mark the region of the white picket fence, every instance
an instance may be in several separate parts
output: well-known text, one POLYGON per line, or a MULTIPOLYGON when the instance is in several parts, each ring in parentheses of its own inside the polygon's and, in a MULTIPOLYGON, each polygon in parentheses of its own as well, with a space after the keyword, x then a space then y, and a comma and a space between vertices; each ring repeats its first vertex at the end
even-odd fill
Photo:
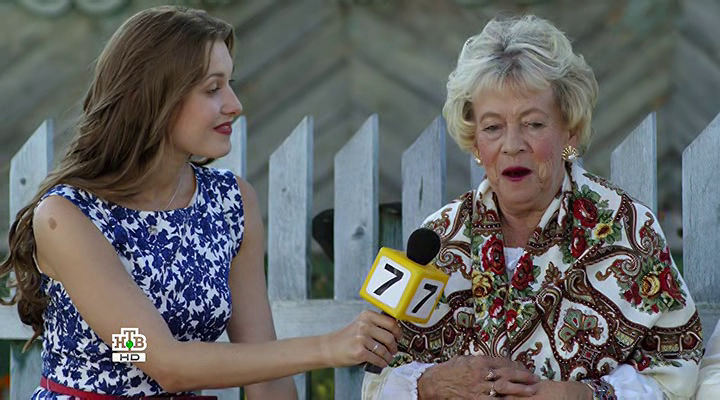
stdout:
MULTIPOLYGON (((359 299, 358 292, 380 245, 400 248, 424 217, 445 203, 446 160, 445 155, 446 134, 444 121, 439 116, 402 155, 402 243, 388 233, 379 239, 378 196, 378 116, 372 115, 335 157, 334 266, 334 299, 307 299, 309 276, 307 260, 309 250, 312 202, 313 118, 305 117, 270 158, 268 221, 268 278, 269 294, 278 337, 283 338, 320 334, 340 328, 352 320, 360 311, 372 307, 359 299)), ((710 334, 720 315, 720 269, 716 268, 716 256, 713 250, 720 249, 720 181, 715 174, 720 168, 720 116, 683 152, 683 246, 684 276, 699 307, 705 333, 710 334)), ((612 154, 610 179, 655 211, 657 206, 656 129, 655 114, 650 114, 612 154)), ((29 200, 52 164, 53 123, 46 120, 12 159, 10 173, 10 212, 11 217, 29 200)), ((11 399, 26 399, 39 382, 41 369, 38 346, 26 354, 20 354, 22 343, 16 342, 11 350, 11 399)), ((244 176, 246 168, 246 119, 236 121, 232 153, 215 163, 244 176)), ((362 371, 356 367, 335 369, 335 399, 359 399, 362 371)), ((32 332, 20 322, 14 307, 0 307, 0 340, 25 340, 32 332)), ((222 399, 239 399, 239 389, 203 390, 222 399)), ((468 159, 471 170, 470 188, 478 185, 484 171, 468 159)), ((296 380, 301 398, 306 398, 308 383, 305 375, 297 375, 296 380)))

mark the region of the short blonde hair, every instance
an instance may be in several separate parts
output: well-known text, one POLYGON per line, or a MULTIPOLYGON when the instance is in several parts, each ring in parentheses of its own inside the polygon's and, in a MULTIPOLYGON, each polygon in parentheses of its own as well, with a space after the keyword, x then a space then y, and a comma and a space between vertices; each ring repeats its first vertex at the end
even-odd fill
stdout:
POLYGON ((598 85, 593 72, 582 56, 574 53, 567 37, 551 23, 535 16, 525 16, 520 18, 494 19, 487 24, 481 33, 468 39, 461 50, 456 68, 449 76, 447 87, 447 97, 443 110, 449 133, 462 149, 472 152, 476 127, 472 111, 472 99, 483 90, 543 90, 551 86, 565 122, 570 130, 579 133, 579 150, 582 155, 590 143, 592 134, 591 119, 598 92, 598 85))

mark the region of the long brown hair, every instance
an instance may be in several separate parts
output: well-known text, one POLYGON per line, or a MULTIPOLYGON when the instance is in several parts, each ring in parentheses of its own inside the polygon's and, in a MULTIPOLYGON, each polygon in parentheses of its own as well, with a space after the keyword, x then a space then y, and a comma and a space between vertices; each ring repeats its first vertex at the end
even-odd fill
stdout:
POLYGON ((33 260, 35 242, 32 225, 34 210, 43 194, 58 184, 68 184, 106 197, 123 198, 137 194, 141 188, 158 169, 168 140, 168 133, 185 96, 206 74, 212 42, 223 41, 233 55, 234 31, 232 26, 199 10, 172 6, 163 6, 142 11, 131 17, 114 33, 97 60, 93 78, 83 103, 83 111, 66 153, 57 166, 46 178, 30 203, 19 211, 9 233, 9 256, 0 266, 0 277, 14 271, 16 292, 9 302, 0 299, 4 305, 18 304, 18 312, 22 322, 33 327, 34 333, 28 344, 43 333, 43 314, 48 300, 41 290, 41 276, 33 260))

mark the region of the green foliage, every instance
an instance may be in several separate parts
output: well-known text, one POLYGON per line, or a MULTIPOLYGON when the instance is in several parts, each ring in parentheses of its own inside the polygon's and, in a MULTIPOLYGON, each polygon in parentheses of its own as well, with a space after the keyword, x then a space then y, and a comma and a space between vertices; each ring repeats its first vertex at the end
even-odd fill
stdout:
POLYGON ((311 391, 309 398, 313 400, 332 400, 334 397, 334 369, 330 368, 313 371, 310 373, 311 391))
POLYGON ((5 340, 0 340, 0 377, 2 377, 9 374, 10 352, 10 347, 11 341, 5 340))
POLYGON ((324 253, 312 253, 309 257, 309 268, 311 277, 309 298, 314 299, 332 299, 334 293, 333 289, 334 279, 334 266, 333 261, 328 258, 324 253))
MULTIPOLYGON (((310 291, 309 298, 314 299, 328 299, 333 298, 334 270, 334 263, 325 254, 319 253, 312 253, 309 258, 309 268, 311 272, 310 291)), ((334 398, 334 369, 330 368, 328 369, 317 370, 310 373, 310 394, 309 398, 315 400, 330 400, 334 398)))

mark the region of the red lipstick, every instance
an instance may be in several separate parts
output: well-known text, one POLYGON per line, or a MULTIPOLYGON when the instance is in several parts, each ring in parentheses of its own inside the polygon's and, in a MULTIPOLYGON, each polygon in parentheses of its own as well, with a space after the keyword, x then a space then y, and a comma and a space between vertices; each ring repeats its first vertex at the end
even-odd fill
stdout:
POLYGON ((231 135, 232 133, 232 123, 230 122, 226 122, 228 123, 221 124, 213 128, 215 131, 221 134, 226 135, 231 135))

